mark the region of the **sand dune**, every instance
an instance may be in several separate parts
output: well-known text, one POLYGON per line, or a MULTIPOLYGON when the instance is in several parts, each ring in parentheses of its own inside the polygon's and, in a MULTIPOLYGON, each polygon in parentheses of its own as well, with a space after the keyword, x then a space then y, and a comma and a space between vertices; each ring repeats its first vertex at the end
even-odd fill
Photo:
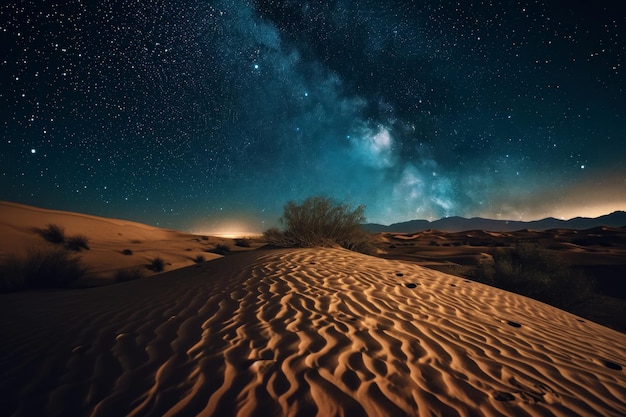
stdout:
MULTIPOLYGON (((221 255, 209 252, 218 244, 230 245, 232 249, 245 250, 233 246, 233 239, 195 235, 172 230, 168 230, 134 222, 70 212, 45 209, 8 202, 0 200, 0 263, 5 256, 23 254, 31 248, 50 247, 35 230, 45 228, 49 223, 63 227, 67 236, 82 234, 88 238, 90 250, 78 253, 84 263, 89 266, 90 278, 84 285, 92 285, 109 282, 118 270, 147 265, 154 257, 161 257, 166 263, 166 271, 194 264, 195 257, 202 256, 207 260, 221 257, 221 255), (132 255, 125 255, 123 251, 129 251, 132 255)), ((149 270, 143 269, 146 275, 153 275, 149 270)))
POLYGON ((22 293, 0 295, 1 310, 0 390, 2 394, 0 414, 10 416, 55 415, 124 416, 504 416, 626 416, 626 335, 533 300, 407 263, 380 259, 338 249, 298 249, 245 252, 142 280, 91 289, 22 293))

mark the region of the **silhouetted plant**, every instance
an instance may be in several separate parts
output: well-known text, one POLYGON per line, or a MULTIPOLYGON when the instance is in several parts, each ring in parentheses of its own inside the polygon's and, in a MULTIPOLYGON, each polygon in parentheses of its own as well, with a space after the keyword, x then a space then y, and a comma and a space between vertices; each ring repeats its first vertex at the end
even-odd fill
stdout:
POLYGON ((80 235, 71 236, 65 239, 65 247, 70 250, 77 252, 81 251, 82 249, 89 250, 88 239, 86 236, 78 234, 80 235))
POLYGON ((54 224, 47 224, 44 229, 37 229, 37 232, 47 241, 55 244, 64 243, 65 239, 65 235, 64 228, 58 225, 54 224))
POLYGON ((125 249, 121 252, 124 256, 125 255, 129 256, 133 254, 133 251, 130 249, 125 249))
POLYGON ((280 221, 283 226, 282 231, 277 228, 272 228, 263 233, 268 245, 283 247, 311 247, 318 246, 327 247, 337 245, 352 250, 367 253, 372 252, 371 234, 362 229, 361 225, 365 220, 364 213, 365 207, 361 205, 354 209, 345 204, 333 200, 329 198, 317 196, 308 198, 300 204, 289 202, 285 205, 283 215, 280 221))
POLYGON ((248 238, 236 238, 238 239, 234 239, 235 245, 236 246, 241 247, 248 248, 252 246, 252 240, 248 238))
POLYGON ((195 263, 200 263, 205 261, 205 257, 203 255, 199 255, 195 257, 194 260, 195 263))
POLYGON ((88 269, 81 262, 79 257, 74 256, 68 251, 63 248, 55 248, 51 249, 32 249, 27 252, 24 258, 9 256, 0 266, 0 291, 12 291, 30 288, 56 288, 63 287, 85 276, 88 269))
POLYGON ((156 257, 152 259, 147 267, 149 269, 155 272, 161 272, 164 270, 165 266, 165 261, 160 257, 156 257))
POLYGON ((213 249, 205 250, 208 252, 215 253, 221 255, 225 255, 229 253, 230 252, 230 248, 227 244, 217 243, 213 249))
POLYGON ((135 267, 133 268, 118 270, 115 274, 114 278, 116 282, 124 282, 131 281, 143 278, 145 276, 144 271, 141 267, 135 267))
POLYGON ((536 245, 521 243, 512 248, 496 250, 493 254, 493 261, 480 264, 472 275, 480 281, 513 292, 533 298, 560 307, 568 307, 593 294, 594 282, 580 273, 571 269, 548 251, 536 245))

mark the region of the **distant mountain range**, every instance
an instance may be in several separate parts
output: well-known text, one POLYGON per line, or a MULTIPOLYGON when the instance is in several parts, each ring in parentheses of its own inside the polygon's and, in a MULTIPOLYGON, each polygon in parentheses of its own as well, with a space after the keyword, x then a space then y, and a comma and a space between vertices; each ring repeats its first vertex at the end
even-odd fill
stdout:
POLYGON ((448 232, 458 232, 472 230, 482 230, 498 232, 510 232, 525 229, 539 230, 564 229, 583 230, 601 226, 612 227, 626 227, 626 211, 616 211, 610 214, 594 218, 577 217, 569 220, 561 220, 551 217, 540 220, 526 222, 522 221, 500 220, 481 218, 446 217, 435 221, 421 220, 414 220, 392 224, 388 226, 373 223, 363 224, 364 229, 373 233, 389 232, 402 233, 412 233, 432 229, 448 232))

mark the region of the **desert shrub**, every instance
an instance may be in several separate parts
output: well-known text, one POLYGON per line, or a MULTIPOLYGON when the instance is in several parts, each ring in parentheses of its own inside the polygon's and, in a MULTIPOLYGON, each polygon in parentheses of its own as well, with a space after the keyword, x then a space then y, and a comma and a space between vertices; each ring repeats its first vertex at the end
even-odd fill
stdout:
POLYGON ((44 229, 37 229, 37 231, 40 235, 42 237, 47 241, 51 243, 57 244, 64 243, 65 239, 65 233, 63 227, 55 224, 47 224, 44 229))
POLYGON ((547 250, 536 245, 521 243, 512 248, 496 250, 493 254, 493 262, 480 263, 472 274, 478 280, 497 287, 542 301, 559 307, 566 308, 590 296, 593 292, 593 282, 578 271, 574 271, 547 250))
POLYGON ((62 248, 55 248, 51 249, 33 249, 28 251, 24 257, 10 256, 0 265, 0 291, 12 291, 31 288, 56 288, 63 287, 85 276, 87 269, 81 262, 79 257, 74 256, 68 251, 62 248))
POLYGON ((337 245, 349 249, 367 253, 372 250, 371 235, 360 227, 365 220, 364 213, 365 207, 361 205, 354 209, 345 204, 333 200, 329 198, 316 196, 308 198, 300 204, 289 202, 284 206, 283 216, 280 220, 284 230, 273 228, 266 231, 264 237, 269 245, 283 247, 313 247, 317 246, 328 247, 337 245))
POLYGON ((241 247, 248 248, 252 246, 252 240, 248 238, 236 238, 238 239, 234 239, 235 245, 236 246, 241 247))
POLYGON ((220 243, 216 243, 213 249, 209 249, 205 251, 221 255, 225 255, 229 253, 230 251, 230 246, 220 243))
POLYGON ((199 255, 197 256, 192 260, 196 263, 200 263, 205 261, 205 257, 203 255, 199 255))
POLYGON ((165 266, 165 262, 162 258, 157 256, 158 257, 153 258, 147 266, 147 268, 155 272, 161 272, 164 270, 165 266))
POLYGON ((133 254, 133 251, 130 249, 125 249, 121 252, 124 256, 125 255, 129 256, 133 254))
POLYGON ((68 237, 65 241, 65 247, 70 250, 77 252, 81 251, 82 249, 89 250, 88 239, 85 235, 77 235, 68 237))
POLYGON ((115 274, 114 278, 116 282, 124 282, 131 281, 143 278, 145 275, 143 269, 140 267, 135 267, 133 268, 118 270, 115 274))

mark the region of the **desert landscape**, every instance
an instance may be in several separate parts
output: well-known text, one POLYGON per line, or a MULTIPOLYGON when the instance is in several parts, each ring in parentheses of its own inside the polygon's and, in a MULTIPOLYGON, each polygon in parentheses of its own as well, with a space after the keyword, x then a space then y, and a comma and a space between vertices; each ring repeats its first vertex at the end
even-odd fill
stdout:
POLYGON ((476 266, 482 263, 491 261, 493 252, 514 246, 519 243, 534 245, 544 248, 546 255, 557 259, 574 274, 579 273, 595 285, 591 295, 580 302, 568 305, 568 310, 620 331, 626 334, 626 227, 597 227, 584 230, 555 229, 542 231, 536 230, 521 230, 513 232, 494 232, 479 230, 459 232, 445 232, 430 230, 412 234, 384 233, 378 235, 379 256, 388 259, 401 260, 462 277, 481 280, 473 275, 476 266))
POLYGON ((271 249, 258 238, 242 240, 179 233, 127 221, 42 209, 2 201, 0 205, 1 261, 7 264, 37 249, 53 249, 59 245, 44 238, 50 225, 57 225, 64 233, 66 247, 76 235, 87 238, 79 251, 69 250, 88 266, 84 277, 65 288, 32 288, 1 293, 0 414, 8 416, 50 415, 129 416, 433 416, 622 416, 626 414, 626 334, 586 317, 469 279, 471 268, 492 257, 494 248, 508 247, 524 239, 544 245, 586 271, 614 271, 615 276, 598 286, 619 299, 617 279, 624 269, 624 230, 619 228, 578 231, 463 232, 457 234, 429 231, 413 234, 376 234, 376 257, 336 247, 271 249), (119 279, 118 271, 141 268, 142 274, 129 280, 119 279), (162 258, 164 273, 155 271, 153 260, 162 258))
POLYGON ((626 75, 626 1, 294 1, 23 1, 3 1, 0 7, 2 41, 0 163, 0 417, 366 416, 371 417, 626 416, 626 75))

